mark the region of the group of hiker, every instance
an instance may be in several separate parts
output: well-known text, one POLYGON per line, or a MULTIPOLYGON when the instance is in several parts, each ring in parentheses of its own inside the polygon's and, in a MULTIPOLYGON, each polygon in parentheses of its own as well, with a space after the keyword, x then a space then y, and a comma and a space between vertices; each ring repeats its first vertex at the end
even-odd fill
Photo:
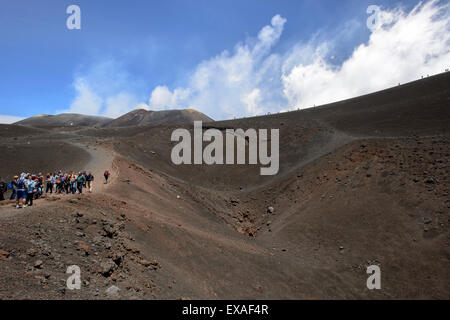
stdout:
MULTIPOLYGON (((33 205, 33 201, 44 195, 44 188, 46 193, 67 194, 83 193, 83 189, 87 189, 89 193, 92 191, 94 176, 91 172, 84 171, 76 173, 75 172, 65 173, 60 171, 57 173, 49 173, 44 177, 42 173, 36 174, 23 173, 18 176, 14 176, 13 180, 7 185, 0 176, 0 201, 5 200, 4 195, 8 189, 12 190, 10 200, 16 200, 16 208, 22 208, 33 205)), ((110 173, 107 169, 104 174, 105 182, 107 184, 110 173)))

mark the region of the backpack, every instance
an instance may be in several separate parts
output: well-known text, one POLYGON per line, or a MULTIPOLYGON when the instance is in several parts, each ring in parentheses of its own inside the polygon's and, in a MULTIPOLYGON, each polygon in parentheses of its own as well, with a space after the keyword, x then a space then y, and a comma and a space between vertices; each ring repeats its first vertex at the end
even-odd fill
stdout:
POLYGON ((9 183, 8 187, 9 189, 13 189, 12 183, 9 183))
POLYGON ((19 179, 17 182, 17 189, 20 190, 21 190, 25 189, 25 184, 24 179, 19 179))

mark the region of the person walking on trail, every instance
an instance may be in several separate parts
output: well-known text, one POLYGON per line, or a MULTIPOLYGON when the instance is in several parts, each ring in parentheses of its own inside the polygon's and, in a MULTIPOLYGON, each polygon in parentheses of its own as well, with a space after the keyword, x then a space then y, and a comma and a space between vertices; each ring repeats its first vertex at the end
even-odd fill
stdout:
POLYGON ((84 178, 84 180, 83 187, 86 188, 87 188, 87 175, 86 171, 83 171, 82 174, 84 178))
POLYGON ((7 192, 8 187, 5 181, 4 182, 0 176, 0 201, 4 201, 5 200, 4 196, 5 195, 3 194, 7 192))
POLYGON ((56 189, 55 193, 61 194, 62 192, 62 188, 63 190, 62 184, 61 177, 57 177, 56 182, 56 189))
POLYGON ((108 182, 109 177, 110 175, 110 171, 106 170, 104 173, 105 180, 105 184, 109 183, 108 182))
POLYGON ((94 179, 93 173, 89 172, 86 177, 86 181, 88 190, 90 194, 92 191, 92 186, 94 179))
POLYGON ((76 190, 77 179, 76 175, 72 172, 72 173, 68 178, 70 181, 70 192, 73 194, 75 194, 76 190))
POLYGON ((34 195, 34 198, 35 200, 39 198, 43 195, 43 190, 44 178, 42 175, 42 173, 39 173, 35 180, 36 181, 36 185, 35 187, 36 191, 34 195))
POLYGON ((83 185, 85 181, 85 179, 82 173, 80 171, 77 178, 77 188, 79 193, 82 194, 83 185))
POLYGON ((67 175, 63 174, 60 178, 61 183, 60 188, 61 188, 61 192, 62 194, 66 193, 67 195, 66 185, 67 187, 67 179, 68 179, 67 175))
POLYGON ((18 176, 14 176, 13 180, 10 183, 10 188, 12 191, 12 193, 10 197, 10 200, 15 200, 17 193, 17 181, 19 177, 18 176))
POLYGON ((31 175, 28 175, 26 181, 25 179, 26 192, 27 192, 25 205, 33 206, 31 205, 33 205, 34 194, 35 195, 38 182, 38 181, 36 177, 31 177, 31 175))
POLYGON ((46 179, 46 189, 45 193, 47 194, 49 191, 52 195, 53 191, 53 177, 49 174, 47 174, 46 179))
POLYGON ((66 174, 65 176, 64 185, 64 190, 66 194, 69 194, 70 192, 70 187, 71 183, 70 179, 70 175, 66 174))
POLYGON ((58 192, 59 194, 64 193, 64 177, 62 174, 60 175, 59 176, 58 192))
POLYGON ((55 185, 56 187, 57 174, 55 173, 54 172, 51 176, 51 180, 52 186, 51 193, 53 193, 53 188, 55 188, 55 192, 56 194, 56 190, 55 185))
POLYGON ((20 209, 18 208, 26 207, 26 201, 25 178, 25 174, 21 174, 20 178, 17 179, 16 186, 16 208, 20 209), (20 200, 22 200, 22 205, 20 205, 20 200))

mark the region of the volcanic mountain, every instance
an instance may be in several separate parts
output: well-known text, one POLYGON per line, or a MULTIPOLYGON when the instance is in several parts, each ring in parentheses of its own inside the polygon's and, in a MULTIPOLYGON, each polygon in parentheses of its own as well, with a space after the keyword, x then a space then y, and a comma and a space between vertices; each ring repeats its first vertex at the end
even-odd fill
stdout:
POLYGON ((143 109, 136 109, 116 119, 106 117, 94 116, 90 116, 78 114, 71 114, 67 113, 55 115, 40 115, 25 119, 15 123, 16 125, 20 125, 38 127, 44 126, 45 127, 107 127, 111 128, 116 127, 146 126, 167 125, 187 124, 197 120, 205 122, 212 122, 213 120, 204 114, 193 109, 154 111, 147 111, 143 109))
POLYGON ((224 130, 228 128, 279 129, 280 169, 277 176, 260 176, 260 165, 176 165, 171 162, 172 132, 180 127, 193 131, 193 123, 138 125, 153 113, 137 111, 121 120, 133 126, 82 127, 64 130, 47 127, 34 128, 16 125, 0 125, 0 176, 9 181, 13 175, 23 172, 92 171, 95 177, 93 192, 73 195, 46 194, 31 207, 18 210, 12 200, 0 203, 0 299, 390 299, 450 299, 450 258, 450 172, 450 72, 374 93, 320 107, 259 117, 207 123, 203 127, 224 130), (66 290, 67 266, 80 266, 83 283, 82 290, 66 290), (369 290, 367 268, 376 265, 381 269, 382 290, 369 290), (112 174, 108 184, 103 184, 102 175, 107 168, 112 174), (121 289, 116 295, 111 295, 111 285, 121 289))
POLYGON ((52 126, 56 127, 75 126, 75 127, 82 126, 102 126, 108 123, 113 119, 107 117, 93 116, 69 113, 63 113, 65 114, 51 115, 40 115, 25 119, 20 121, 14 124, 29 126, 52 126))
POLYGON ((149 125, 153 126, 158 125, 171 125, 192 123, 193 121, 200 120, 204 122, 212 122, 213 120, 204 114, 193 109, 177 110, 151 111, 147 111, 143 109, 136 109, 104 125, 106 127, 121 127, 138 126, 149 125))

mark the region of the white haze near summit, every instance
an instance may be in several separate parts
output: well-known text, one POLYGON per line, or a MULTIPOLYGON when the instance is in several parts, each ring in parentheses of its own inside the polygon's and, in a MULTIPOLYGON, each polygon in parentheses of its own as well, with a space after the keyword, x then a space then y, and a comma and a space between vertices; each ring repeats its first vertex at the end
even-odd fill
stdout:
MULTIPOLYGON (((333 40, 319 42, 313 36, 309 43, 296 43, 285 54, 274 53, 274 48, 288 25, 287 20, 279 15, 273 17, 270 24, 262 28, 257 36, 237 44, 232 51, 224 51, 220 54, 198 64, 187 78, 185 85, 174 88, 161 84, 153 89, 147 102, 143 102, 134 94, 133 85, 127 79, 131 78, 124 70, 111 63, 103 67, 113 70, 96 70, 86 75, 78 75, 73 83, 77 94, 68 112, 102 115, 116 117, 134 109, 160 110, 194 108, 217 120, 258 115, 314 106, 341 100, 380 90, 429 75, 440 73, 449 68, 450 56, 450 4, 442 1, 429 1, 418 5, 409 13, 399 8, 388 11, 383 9, 381 17, 385 23, 372 32, 368 41, 357 46, 349 57, 338 65, 332 64, 327 57, 333 56, 333 40), (108 76, 114 72, 120 74, 123 81, 115 82, 114 90, 98 90, 95 83, 108 83, 108 76)), ((360 25, 366 28, 366 21, 360 25)))
POLYGON ((7 115, 1 115, 0 113, 0 124, 11 124, 19 121, 25 119, 22 117, 13 116, 7 115))

